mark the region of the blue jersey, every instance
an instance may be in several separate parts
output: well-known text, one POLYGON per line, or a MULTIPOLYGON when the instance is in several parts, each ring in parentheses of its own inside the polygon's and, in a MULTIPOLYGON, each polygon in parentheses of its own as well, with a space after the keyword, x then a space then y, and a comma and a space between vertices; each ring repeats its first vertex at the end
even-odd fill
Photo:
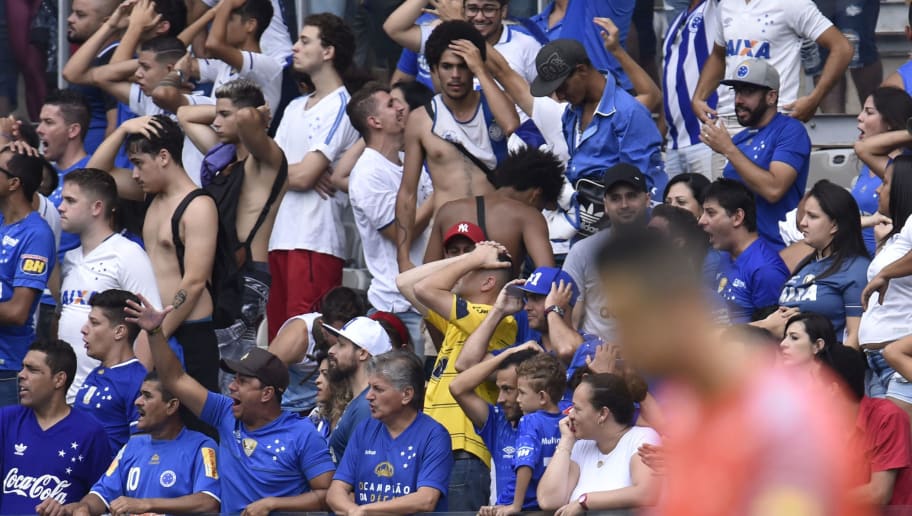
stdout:
POLYGON ((147 373, 146 369, 138 359, 134 358, 126 362, 110 367, 99 366, 91 371, 78 391, 73 405, 73 409, 86 413, 98 421, 105 429, 109 438, 112 451, 118 450, 124 446, 135 429, 138 418, 138 412, 134 403, 139 395, 140 388, 147 373))
MULTIPOLYGON (((759 195, 755 195, 758 233, 777 250, 783 248, 784 244, 779 231, 779 221, 784 220, 788 212, 796 208, 805 191, 808 177, 810 159, 811 143, 806 130, 801 122, 778 112, 767 125, 759 129, 746 128, 733 137, 733 142, 748 159, 761 168, 768 171, 772 162, 782 162, 796 170, 797 176, 795 181, 777 202, 771 203, 759 195)), ((744 182, 730 162, 723 170, 723 177, 744 182)))
MULTIPOLYGON (((876 190, 881 186, 882 181, 879 177, 872 173, 867 165, 864 165, 861 170, 854 184, 851 192, 853 197, 857 203, 862 215, 872 215, 878 211, 879 201, 879 196, 876 190)), ((876 250, 876 242, 873 228, 869 227, 862 230, 865 243, 869 253, 873 256, 876 250)))
MULTIPOLYGON (((482 438, 486 447, 491 453, 496 482, 496 505, 510 505, 514 501, 516 476, 513 466, 516 448, 516 440, 518 429, 508 421, 501 407, 489 404, 488 416, 482 428, 475 428, 476 433, 482 438)), ((535 491, 531 490, 533 497, 533 505, 529 507, 523 506, 523 509, 533 509, 538 507, 537 502, 534 498, 535 491)))
POLYGON ((311 491, 309 481, 334 469, 325 440, 318 434, 310 420, 284 411, 275 420, 256 430, 249 430, 232 415, 233 399, 210 391, 199 418, 214 427, 219 435, 218 461, 222 492, 221 510, 223 514, 241 512, 248 505, 267 496, 282 497, 294 496, 311 491))
POLYGON ((609 69, 625 90, 632 90, 632 84, 620 64, 605 48, 600 29, 591 22, 595 17, 606 17, 612 19, 618 29, 620 45, 625 46, 635 6, 635 0, 581 0, 583 1, 569 1, 564 18, 554 25, 549 27, 549 18, 554 8, 554 1, 550 2, 541 13, 530 18, 547 37, 551 41, 561 38, 573 38, 582 43, 593 66, 598 69, 609 69))
POLYGON ((12 299, 15 288, 23 287, 37 290, 38 294, 29 309, 25 325, 0 325, 0 370, 20 370, 28 347, 36 339, 32 320, 40 299, 40 293, 44 291, 50 274, 56 263, 54 235, 50 227, 37 212, 31 212, 23 220, 7 225, 0 215, 0 302, 7 302, 12 299))
POLYGON ((777 305, 781 289, 789 276, 788 269, 778 254, 763 240, 758 238, 734 260, 727 254, 723 255, 720 271, 717 278, 717 293, 725 300, 729 310, 729 320, 734 324, 749 323, 755 310, 777 305))
POLYGON ((570 154, 570 160, 567 165, 566 177, 574 187, 580 178, 596 178, 600 180, 605 169, 620 163, 632 164, 646 176, 648 187, 653 199, 658 199, 662 193, 668 180, 661 155, 662 138, 648 110, 632 96, 618 86, 614 78, 610 74, 606 76, 606 82, 601 99, 587 127, 580 127, 583 111, 581 106, 569 105, 562 116, 563 132, 570 154))
POLYGON ((444 426, 422 413, 418 413, 415 420, 396 438, 391 437, 385 425, 378 420, 370 418, 360 424, 350 440, 333 479, 342 481, 354 487, 354 500, 357 505, 364 505, 409 495, 424 486, 438 490, 441 495, 433 512, 447 512, 447 493, 450 475, 454 463, 450 435, 444 426))
POLYGON ((212 439, 200 433, 185 428, 172 440, 153 440, 149 434, 134 435, 119 452, 104 474, 91 489, 109 508, 112 501, 122 496, 137 498, 176 498, 202 492, 220 500, 220 490, 216 456, 216 444, 212 439))
POLYGON ((519 420, 516 444, 516 455, 514 461, 514 470, 523 467, 530 467, 532 471, 532 477, 525 496, 524 509, 527 504, 535 503, 537 485, 553 455, 560 438, 559 421, 565 416, 561 413, 550 413, 541 410, 525 415, 519 420))
POLYGON ((340 417, 336 427, 331 431, 329 439, 329 446, 333 461, 337 463, 342 459, 347 445, 355 429, 363 421, 371 418, 369 404, 366 398, 368 390, 367 387, 349 403, 340 417))
POLYGON ((415 77, 415 81, 427 87, 430 91, 434 91, 433 83, 431 78, 429 65, 428 65, 424 54, 420 54, 406 48, 403 48, 397 65, 397 69, 404 73, 415 77))
POLYGON ((835 262, 832 256, 819 261, 812 260, 787 281, 782 290, 779 300, 780 306, 797 307, 803 312, 815 312, 827 317, 833 325, 838 340, 842 341, 847 317, 858 317, 862 316, 861 293, 867 283, 867 271, 870 260, 866 257, 855 257, 844 261, 837 271, 823 278, 818 278, 835 262))
POLYGON ((50 497, 62 504, 77 502, 88 493, 89 489, 102 474, 110 461, 112 455, 103 428, 92 418, 73 410, 64 418, 46 430, 40 427, 31 408, 16 405, 0 408, 0 467, 3 473, 3 490, 0 496, 0 514, 35 514, 35 506, 50 497))

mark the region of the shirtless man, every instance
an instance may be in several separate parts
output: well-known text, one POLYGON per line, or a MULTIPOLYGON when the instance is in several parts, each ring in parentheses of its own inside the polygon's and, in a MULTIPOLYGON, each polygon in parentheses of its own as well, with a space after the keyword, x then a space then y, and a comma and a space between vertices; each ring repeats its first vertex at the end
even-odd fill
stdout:
POLYGON ((514 105, 502 91, 485 68, 485 39, 471 24, 461 21, 448 21, 440 24, 429 37, 426 47, 426 55, 431 71, 441 86, 441 92, 432 99, 434 114, 419 108, 410 113, 406 129, 403 178, 396 202, 397 236, 397 256, 401 272, 414 267, 408 255, 414 235, 417 186, 425 160, 434 186, 435 210, 449 201, 493 192, 494 187, 488 175, 506 155, 506 140, 520 124, 514 105), (473 80, 476 76, 482 86, 481 92, 473 90, 473 80), (497 122, 488 124, 486 112, 497 122))
POLYGON ((161 329, 166 338, 174 336, 183 349, 187 372, 211 391, 218 391, 218 350, 212 322, 213 303, 206 286, 211 276, 216 247, 218 216, 214 200, 198 189, 183 169, 180 158, 184 136, 176 122, 163 115, 133 118, 119 126, 97 149, 90 166, 109 171, 115 179, 120 198, 142 202, 147 195, 152 196, 143 224, 143 241, 152 264, 162 302, 174 304, 174 309, 164 320, 161 329), (124 140, 134 172, 113 168, 113 159, 124 140), (173 218, 182 206, 183 213, 177 222, 178 235, 172 235, 173 218), (196 195, 186 206, 181 205, 191 195, 196 195))
POLYGON ((508 156, 494 173, 500 188, 490 194, 448 202, 437 211, 424 259, 424 263, 444 258, 444 233, 455 224, 462 221, 475 222, 485 234, 484 240, 494 240, 505 246, 513 260, 514 273, 518 273, 528 253, 537 267, 555 265, 546 221, 540 210, 555 207, 563 184, 563 166, 553 154, 535 149, 526 148, 508 156))
MULTIPOLYGON (((281 199, 287 186, 287 163, 283 152, 267 133, 270 117, 263 93, 258 86, 249 80, 240 79, 226 83, 215 91, 216 106, 183 106, 178 111, 179 123, 202 153, 208 153, 219 143, 236 145, 235 153, 219 162, 217 153, 208 157, 204 165, 203 180, 206 190, 212 194, 221 213, 219 239, 226 239, 221 247, 244 247, 247 262, 243 270, 243 290, 230 282, 233 278, 217 258, 213 270, 212 281, 215 311, 213 316, 221 358, 237 360, 256 344, 256 332, 264 316, 271 279, 269 272, 267 247, 281 199), (236 195, 230 193, 238 182, 242 185, 236 195), (227 220, 227 215, 234 210, 235 220, 227 220), (243 177, 234 177, 235 172, 243 173, 243 177), (208 178, 209 170, 217 175, 208 178), (256 224, 263 214, 265 219, 256 224)), ((220 378, 222 392, 226 393, 232 376, 221 373, 220 378)))

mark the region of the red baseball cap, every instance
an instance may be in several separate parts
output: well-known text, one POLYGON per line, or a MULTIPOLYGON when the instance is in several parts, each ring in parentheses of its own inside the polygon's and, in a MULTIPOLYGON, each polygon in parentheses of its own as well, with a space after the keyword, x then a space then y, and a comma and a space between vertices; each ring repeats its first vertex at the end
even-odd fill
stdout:
POLYGON ((483 230, 477 225, 473 223, 465 221, 460 221, 453 225, 446 233, 443 241, 443 245, 446 246, 451 239, 457 236, 461 236, 467 238, 476 244, 485 240, 486 238, 483 230))

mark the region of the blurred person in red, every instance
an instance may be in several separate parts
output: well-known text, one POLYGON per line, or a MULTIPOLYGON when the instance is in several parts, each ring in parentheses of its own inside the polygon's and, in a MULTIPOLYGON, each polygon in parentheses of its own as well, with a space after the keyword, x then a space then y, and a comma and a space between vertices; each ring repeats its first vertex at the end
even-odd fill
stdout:
POLYGON ((872 514, 871 508, 850 494, 857 457, 846 444, 844 429, 852 426, 853 416, 818 384, 785 368, 773 366, 766 347, 725 340, 714 325, 698 273, 675 267, 676 254, 670 241, 650 232, 625 234, 609 240, 597 257, 603 283, 611 285, 612 295, 606 308, 616 322, 617 340, 625 360, 641 373, 665 378, 668 437, 663 469, 667 478, 656 512, 665 515, 723 516, 749 514, 807 514, 859 516, 872 514))
POLYGON ((860 501, 877 505, 912 506, 912 442, 909 419, 903 410, 888 400, 864 396, 866 360, 862 351, 837 344, 821 357, 821 363, 841 381, 825 385, 832 397, 844 401, 847 410, 855 415, 855 425, 846 428, 850 433, 850 443, 863 449, 865 461, 857 470, 856 487, 849 493, 860 501))

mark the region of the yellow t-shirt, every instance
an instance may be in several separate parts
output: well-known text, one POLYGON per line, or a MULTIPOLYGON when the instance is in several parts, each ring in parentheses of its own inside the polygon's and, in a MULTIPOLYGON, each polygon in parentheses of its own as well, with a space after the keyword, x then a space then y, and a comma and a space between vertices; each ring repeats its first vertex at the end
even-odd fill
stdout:
MULTIPOLYGON (((424 412, 447 428, 451 436, 453 450, 464 450, 484 460, 486 464, 490 464, 490 455, 482 440, 475 431, 471 422, 454 399, 449 390, 449 385, 457 374, 455 363, 469 335, 475 331, 488 314, 492 306, 471 303, 460 297, 453 295, 453 304, 448 319, 430 310, 425 319, 445 335, 426 392, 424 412)), ((513 316, 508 316, 499 323, 488 345, 488 352, 508 347, 515 343, 517 331, 517 324, 513 316)), ((498 396, 496 385, 492 382, 485 382, 476 389, 476 393, 489 403, 494 404, 498 396)))

